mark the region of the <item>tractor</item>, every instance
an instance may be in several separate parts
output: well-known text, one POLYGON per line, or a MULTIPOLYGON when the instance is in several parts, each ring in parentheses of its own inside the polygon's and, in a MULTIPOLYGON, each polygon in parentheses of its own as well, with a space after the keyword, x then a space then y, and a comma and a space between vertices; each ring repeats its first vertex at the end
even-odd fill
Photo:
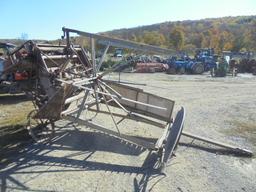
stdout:
POLYGON ((210 48, 205 48, 207 49, 200 49, 196 50, 196 53, 193 59, 192 59, 184 53, 178 60, 177 57, 171 57, 171 58, 167 60, 168 66, 169 64, 169 69, 166 73, 173 74, 177 74, 175 73, 182 74, 186 73, 193 74, 202 74, 203 72, 211 70, 211 69, 216 67, 216 58, 214 54, 214 50, 210 48))

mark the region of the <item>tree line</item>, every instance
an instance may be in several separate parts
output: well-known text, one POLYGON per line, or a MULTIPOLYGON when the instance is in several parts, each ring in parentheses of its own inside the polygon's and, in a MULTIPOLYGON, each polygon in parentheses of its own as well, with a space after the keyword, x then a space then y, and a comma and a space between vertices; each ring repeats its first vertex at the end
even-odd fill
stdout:
POLYGON ((240 16, 236 17, 227 17, 211 19, 205 19, 192 21, 190 20, 185 21, 169 22, 127 29, 122 29, 110 31, 101 34, 129 40, 163 47, 177 50, 178 51, 191 51, 197 48, 214 48, 217 53, 224 51, 232 51, 236 52, 241 51, 256 51, 256 16, 240 16))

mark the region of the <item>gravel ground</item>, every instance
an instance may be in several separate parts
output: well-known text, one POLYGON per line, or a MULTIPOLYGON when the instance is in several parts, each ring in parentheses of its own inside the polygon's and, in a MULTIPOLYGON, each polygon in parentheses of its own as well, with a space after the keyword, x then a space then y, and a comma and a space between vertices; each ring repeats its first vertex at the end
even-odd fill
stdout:
MULTIPOLYGON (((65 121, 59 121, 56 126, 62 129, 57 131, 56 138, 51 145, 46 145, 30 143, 16 155, 11 156, 12 163, 2 167, 0 174, 2 191, 137 191, 177 191, 181 192, 194 191, 256 191, 256 159, 235 156, 209 144, 182 137, 175 158, 174 156, 163 175, 145 166, 144 162, 148 155, 148 151, 117 139, 91 130, 84 127, 75 127, 65 121)), ((242 75, 234 78, 230 77, 222 78, 212 78, 207 75, 195 76, 184 75, 180 76, 156 73, 154 74, 122 74, 121 80, 148 84, 145 86, 138 86, 146 91, 175 101, 174 115, 181 106, 185 106, 187 113, 184 130, 203 136, 250 149, 256 152, 256 115, 255 111, 256 105, 256 76, 242 75)), ((121 125, 123 131, 149 137, 157 137, 161 134, 161 130, 148 127, 135 122, 129 121, 121 125), (143 128, 135 129, 139 126, 143 128)), ((112 78, 118 79, 118 74, 112 74, 112 78)), ((106 117, 101 117, 102 121, 109 122, 106 117)))

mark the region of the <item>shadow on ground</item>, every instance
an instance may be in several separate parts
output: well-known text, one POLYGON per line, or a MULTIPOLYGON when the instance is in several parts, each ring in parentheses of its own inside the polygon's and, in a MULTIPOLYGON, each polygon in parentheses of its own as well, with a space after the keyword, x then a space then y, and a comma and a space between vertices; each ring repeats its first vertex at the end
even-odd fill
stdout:
MULTIPOLYGON (((121 173, 131 174, 135 173, 136 175, 140 174, 144 175, 143 180, 144 185, 152 175, 160 175, 159 171, 153 168, 153 167, 157 160, 156 156, 149 154, 141 167, 138 167, 126 165, 111 164, 102 162, 91 161, 90 158, 94 153, 96 151, 104 151, 126 155, 138 156, 146 150, 135 145, 120 140, 120 139, 97 132, 93 132, 74 130, 69 130, 67 131, 57 131, 56 136, 51 143, 45 144, 40 144, 34 143, 29 139, 21 145, 17 144, 19 147, 15 148, 17 152, 8 153, 9 156, 5 155, 8 159, 7 163, 0 164, 0 170, 1 191, 4 192, 10 190, 36 191, 17 179, 17 175, 22 174, 37 174, 62 172, 75 171, 89 171, 100 170, 121 173), (48 155, 50 153, 55 150, 69 150, 69 155, 59 157, 48 155), (32 169, 37 166, 42 166, 47 167, 54 166, 58 170, 34 170, 32 169), (86 156, 85 158, 80 160, 72 158, 72 156, 82 155, 86 156), (26 171, 31 170, 33 171, 26 171)), ((15 145, 15 143, 9 142, 5 138, 5 142, 2 143, 3 151, 9 151, 8 147, 15 145)), ((19 133, 24 136, 23 132, 19 133)), ((153 139, 147 139, 151 141, 153 139)), ((141 186, 142 181, 140 181, 141 186)))
MULTIPOLYGON (((2 152, 9 151, 8 163, 0 165, 1 172, 0 170, 1 191, 4 192, 8 190, 39 191, 43 190, 32 189, 23 182, 22 182, 17 179, 17 175, 22 174, 38 174, 37 177, 44 173, 55 173, 87 171, 86 172, 98 170, 128 174, 132 174, 141 175, 141 177, 134 177, 133 183, 135 192, 145 192, 148 188, 148 182, 156 177, 160 178, 151 186, 151 190, 155 184, 162 180, 166 176, 153 167, 157 161, 157 154, 150 152, 141 167, 113 164, 90 160, 90 157, 97 151, 102 151, 127 155, 137 156, 146 150, 145 149, 123 141, 117 138, 97 132, 93 132, 76 130, 56 131, 56 136, 51 143, 45 144, 41 144, 33 143, 29 136, 22 131, 20 133, 24 140, 24 134, 26 142, 19 141, 16 143, 8 142, 8 138, 1 139, 2 152), (70 152, 69 155, 57 156, 52 156, 48 154, 55 150, 66 150, 70 152), (52 169, 38 170, 32 168, 38 166, 49 167, 53 166, 57 169, 51 170, 52 169), (71 158, 81 154, 86 157, 82 159, 71 158), (9 150, 11 146, 17 146, 13 151, 9 150)), ((201 146, 191 143, 180 143, 181 146, 191 147, 213 153, 231 154, 225 150, 210 148, 201 146)), ((149 141, 153 142, 156 140, 143 138, 149 141)), ((71 126, 70 124, 65 127, 71 126)))
POLYGON ((16 125, 12 126, 8 126, 2 127, 0 129, 0 163, 4 163, 7 164, 11 162, 9 159, 9 157, 15 156, 16 157, 21 153, 27 145, 31 143, 32 140, 31 139, 29 135, 27 130, 26 129, 25 130, 23 125, 16 125))
POLYGON ((0 94, 0 104, 3 105, 17 104, 22 102, 32 100, 30 99, 29 99, 27 95, 23 94, 12 94, 14 95, 8 94, 0 94))

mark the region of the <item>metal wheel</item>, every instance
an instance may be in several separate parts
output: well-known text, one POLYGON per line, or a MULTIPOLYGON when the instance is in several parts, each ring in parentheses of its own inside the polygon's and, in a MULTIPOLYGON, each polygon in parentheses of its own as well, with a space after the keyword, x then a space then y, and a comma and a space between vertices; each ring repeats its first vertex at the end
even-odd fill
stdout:
POLYGON ((46 119, 35 119, 34 117, 37 112, 39 112, 36 110, 34 110, 30 112, 27 117, 27 123, 26 127, 30 135, 35 141, 39 143, 48 142, 50 141, 54 134, 54 123, 52 120, 46 119))
POLYGON ((171 157, 173 153, 176 149, 181 135, 185 118, 185 109, 182 107, 180 111, 177 114, 173 124, 168 133, 164 143, 163 144, 162 152, 160 160, 160 170, 163 171, 165 167, 168 162, 169 158, 171 157))

